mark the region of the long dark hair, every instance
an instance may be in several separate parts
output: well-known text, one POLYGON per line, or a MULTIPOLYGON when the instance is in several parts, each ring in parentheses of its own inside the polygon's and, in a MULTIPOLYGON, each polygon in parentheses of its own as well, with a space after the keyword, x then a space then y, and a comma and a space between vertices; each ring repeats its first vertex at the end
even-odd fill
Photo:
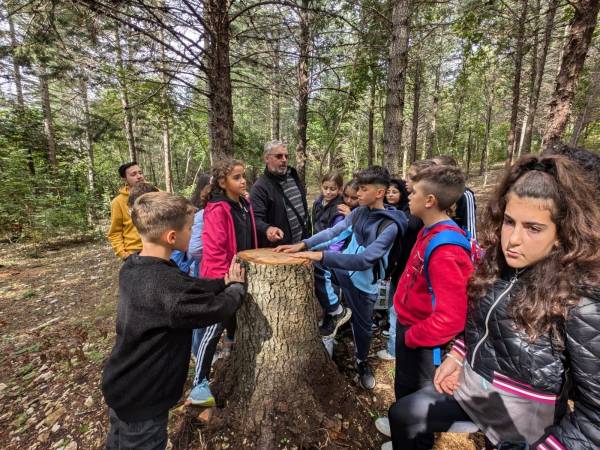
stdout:
POLYGON ((190 202, 196 207, 201 209, 206 206, 203 200, 202 192, 210 183, 210 174, 202 173, 197 177, 197 181, 192 194, 190 198, 190 202))
POLYGON ((547 257, 528 269, 523 276, 523 281, 513 295, 509 309, 517 327, 525 332, 533 342, 542 335, 551 335, 559 345, 563 344, 561 330, 570 310, 590 288, 600 285, 600 233, 596 232, 600 220, 600 208, 594 197, 596 193, 587 174, 573 162, 562 156, 525 156, 519 160, 508 170, 482 215, 483 221, 479 237, 485 253, 469 285, 468 292, 472 307, 476 307, 479 301, 508 267, 501 246, 501 232, 508 195, 548 200, 553 222, 556 226, 559 245, 554 248, 547 257))
POLYGON ((408 202, 409 202, 408 198, 409 194, 407 190, 406 184, 405 180, 394 178, 390 182, 390 187, 394 187, 399 190, 400 194, 400 202, 396 205, 391 205, 398 209, 404 211, 408 211, 408 202))

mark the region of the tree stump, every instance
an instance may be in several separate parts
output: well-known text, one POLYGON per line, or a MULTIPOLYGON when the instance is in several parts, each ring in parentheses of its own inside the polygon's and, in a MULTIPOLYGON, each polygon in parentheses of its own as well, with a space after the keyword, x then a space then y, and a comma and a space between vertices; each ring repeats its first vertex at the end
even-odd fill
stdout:
POLYGON ((235 344, 230 358, 231 366, 223 376, 228 378, 228 410, 239 420, 244 436, 253 441, 251 447, 263 449, 277 448, 282 440, 289 439, 289 419, 285 425, 285 430, 276 422, 283 416, 293 419, 295 430, 301 434, 311 431, 315 431, 323 417, 320 394, 315 394, 315 384, 338 385, 340 375, 324 349, 318 330, 317 317, 317 303, 314 298, 313 279, 313 267, 311 261, 295 258, 266 249, 243 251, 238 257, 247 264, 248 296, 238 312, 235 344), (311 418, 318 418, 317 424, 310 424, 311 418))

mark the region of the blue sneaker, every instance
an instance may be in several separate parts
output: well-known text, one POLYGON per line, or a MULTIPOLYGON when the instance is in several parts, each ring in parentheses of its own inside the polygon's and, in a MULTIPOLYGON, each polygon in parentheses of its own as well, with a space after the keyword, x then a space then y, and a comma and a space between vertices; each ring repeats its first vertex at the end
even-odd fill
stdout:
POLYGON ((193 405, 197 406, 210 407, 214 407, 216 403, 213 395, 209 388, 208 379, 203 379, 200 383, 193 388, 190 393, 187 400, 193 405))

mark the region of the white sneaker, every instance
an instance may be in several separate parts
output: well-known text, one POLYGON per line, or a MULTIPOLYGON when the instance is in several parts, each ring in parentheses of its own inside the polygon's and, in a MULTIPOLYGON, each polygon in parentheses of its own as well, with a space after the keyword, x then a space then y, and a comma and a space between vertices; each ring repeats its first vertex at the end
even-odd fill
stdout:
MULTIPOLYGON (((386 417, 381 417, 377 419, 376 418, 375 425, 376 429, 381 433, 387 437, 391 437, 390 423, 388 418, 386 417)), ((391 446, 391 441, 390 444, 391 446)))
POLYGON ((384 349, 377 352, 377 357, 383 360, 390 361, 392 361, 396 359, 395 356, 391 355, 386 349, 384 349))
POLYGON ((391 441, 388 441, 381 446, 381 450, 393 450, 393 446, 391 441))

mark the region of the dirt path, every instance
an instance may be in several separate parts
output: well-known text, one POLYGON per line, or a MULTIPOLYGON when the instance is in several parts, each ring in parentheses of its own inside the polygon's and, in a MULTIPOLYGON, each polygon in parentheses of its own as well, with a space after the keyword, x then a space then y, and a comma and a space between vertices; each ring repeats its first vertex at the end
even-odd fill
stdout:
MULTIPOLYGON (((0 244, 0 325, 3 329, 0 341, 0 441, 4 449, 59 449, 66 450, 103 448, 106 431, 106 408, 99 388, 101 368, 114 343, 114 321, 117 298, 117 282, 120 263, 115 259, 109 246, 104 240, 81 242, 65 242, 44 248, 37 257, 33 257, 31 246, 0 244)), ((371 394, 356 388, 357 400, 367 407, 373 419, 385 414, 393 399, 393 362, 383 362, 371 357, 379 384, 371 394)), ((438 437, 437 450, 462 449, 476 449, 474 443, 467 436, 444 434, 438 437)), ((351 338, 347 335, 337 346, 342 356, 335 358, 350 382, 353 377, 351 338)), ((377 334, 372 353, 384 347, 385 341, 377 334)), ((474 177, 469 184, 481 187, 482 180, 474 177)), ((490 194, 488 189, 477 189, 478 196, 490 194)), ((496 179, 498 171, 490 176, 488 187, 496 179)), ((195 439, 192 448, 200 448, 199 439, 195 439)), ((386 440, 382 435, 377 442, 382 443, 386 440)), ((218 448, 228 448, 225 441, 218 448)), ((333 445, 326 448, 339 448, 333 445)))

